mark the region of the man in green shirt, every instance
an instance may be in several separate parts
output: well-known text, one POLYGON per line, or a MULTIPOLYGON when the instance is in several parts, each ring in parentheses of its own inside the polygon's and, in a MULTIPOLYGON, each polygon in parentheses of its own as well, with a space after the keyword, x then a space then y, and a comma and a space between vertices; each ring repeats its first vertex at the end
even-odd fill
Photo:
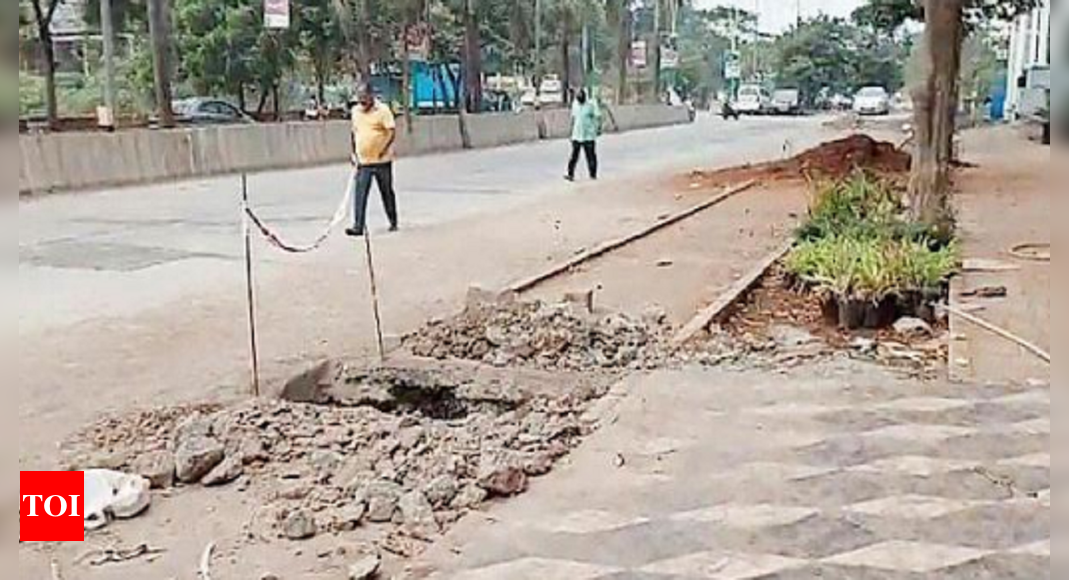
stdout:
POLYGON ((596 143, 601 131, 601 116, 600 111, 596 103, 589 99, 585 90, 580 90, 577 94, 572 105, 572 152, 565 178, 573 182, 581 151, 585 154, 590 176, 595 181, 598 177, 598 161, 596 147, 596 143))

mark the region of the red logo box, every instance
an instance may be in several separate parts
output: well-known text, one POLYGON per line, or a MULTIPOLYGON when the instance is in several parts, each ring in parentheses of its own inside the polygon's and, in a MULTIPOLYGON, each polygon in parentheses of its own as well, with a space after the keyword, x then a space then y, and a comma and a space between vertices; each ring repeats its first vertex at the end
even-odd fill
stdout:
POLYGON ((20 542, 84 542, 85 481, 83 472, 20 472, 20 542))

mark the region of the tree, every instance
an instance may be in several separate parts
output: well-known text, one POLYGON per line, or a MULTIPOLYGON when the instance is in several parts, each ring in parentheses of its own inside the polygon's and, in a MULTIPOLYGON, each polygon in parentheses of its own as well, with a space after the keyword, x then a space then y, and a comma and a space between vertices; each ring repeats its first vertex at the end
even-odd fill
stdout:
POLYGON ((341 57, 343 40, 341 26, 333 0, 299 0, 297 14, 297 32, 301 51, 310 64, 315 78, 317 99, 321 107, 326 104, 326 86, 335 71, 341 57))
POLYGON ((172 46, 171 41, 171 26, 170 5, 168 0, 148 0, 149 33, 151 38, 154 76, 155 96, 160 125, 166 128, 175 127, 175 120, 172 105, 173 94, 171 82, 173 73, 171 63, 172 46))
POLYGON ((36 29, 36 36, 41 48, 42 63, 45 74, 45 92, 47 121, 50 127, 55 128, 58 124, 58 107, 56 83, 56 65, 55 48, 51 28, 56 13, 63 0, 29 0, 33 12, 29 15, 36 29))
POLYGON ((952 227, 953 218, 950 201, 950 170, 953 159, 953 143, 960 92, 961 54, 967 31, 988 20, 999 19, 1007 20, 1036 7, 1036 0, 924 0, 915 4, 910 0, 869 0, 869 4, 862 8, 861 17, 888 30, 897 29, 908 19, 923 19, 926 23, 920 61, 923 80, 912 89, 915 111, 915 155, 910 186, 910 203, 913 216, 934 229, 947 229, 952 227))

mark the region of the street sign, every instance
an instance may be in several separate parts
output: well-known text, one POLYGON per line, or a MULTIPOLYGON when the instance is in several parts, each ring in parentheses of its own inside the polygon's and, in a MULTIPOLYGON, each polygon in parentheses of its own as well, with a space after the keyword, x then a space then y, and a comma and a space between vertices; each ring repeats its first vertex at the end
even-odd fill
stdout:
POLYGON ((725 80, 738 80, 742 78, 742 61, 741 54, 737 51, 726 51, 724 58, 724 76, 725 80))
POLYGON ((430 59, 431 47, 431 29, 429 24, 425 23, 420 23, 407 27, 405 34, 405 49, 410 61, 417 62, 426 62, 430 59))
POLYGON ((669 46, 662 47, 661 67, 665 70, 671 70, 678 69, 680 64, 680 57, 679 53, 676 49, 669 46))
POLYGON ((647 42, 643 40, 633 42, 632 47, 631 61, 633 66, 637 69, 645 69, 648 65, 648 55, 647 42))
POLYGON ((291 20, 290 15, 290 4, 289 0, 264 0, 264 24, 266 28, 273 29, 289 29, 291 20))

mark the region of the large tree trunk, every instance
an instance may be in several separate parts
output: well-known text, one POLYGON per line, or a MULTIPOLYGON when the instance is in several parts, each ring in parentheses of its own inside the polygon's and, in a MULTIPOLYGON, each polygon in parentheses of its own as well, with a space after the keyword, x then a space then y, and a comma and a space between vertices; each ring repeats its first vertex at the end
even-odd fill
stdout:
POLYGON ((482 67, 481 32, 473 3, 473 0, 468 0, 465 8, 464 19, 465 39, 464 43, 465 79, 465 100, 467 112, 475 114, 481 111, 483 98, 482 81, 482 67))
POLYGON ((167 0, 149 0, 148 5, 150 35, 152 43, 152 51, 154 71, 155 96, 160 126, 170 128, 175 126, 175 122, 172 104, 172 95, 170 61, 171 50, 170 41, 169 8, 167 0))
POLYGON ((45 74, 46 107, 47 121, 50 129, 58 129, 59 114, 56 81, 56 64, 54 43, 48 25, 39 32, 42 45, 43 62, 45 74))
POLYGON ((936 229, 943 230, 952 227, 953 215, 950 199, 951 181, 951 169, 959 92, 958 88, 964 32, 963 13, 964 0, 926 0, 926 24, 923 47, 925 82, 914 89, 916 143, 912 177, 910 187, 911 209, 914 218, 936 229))

